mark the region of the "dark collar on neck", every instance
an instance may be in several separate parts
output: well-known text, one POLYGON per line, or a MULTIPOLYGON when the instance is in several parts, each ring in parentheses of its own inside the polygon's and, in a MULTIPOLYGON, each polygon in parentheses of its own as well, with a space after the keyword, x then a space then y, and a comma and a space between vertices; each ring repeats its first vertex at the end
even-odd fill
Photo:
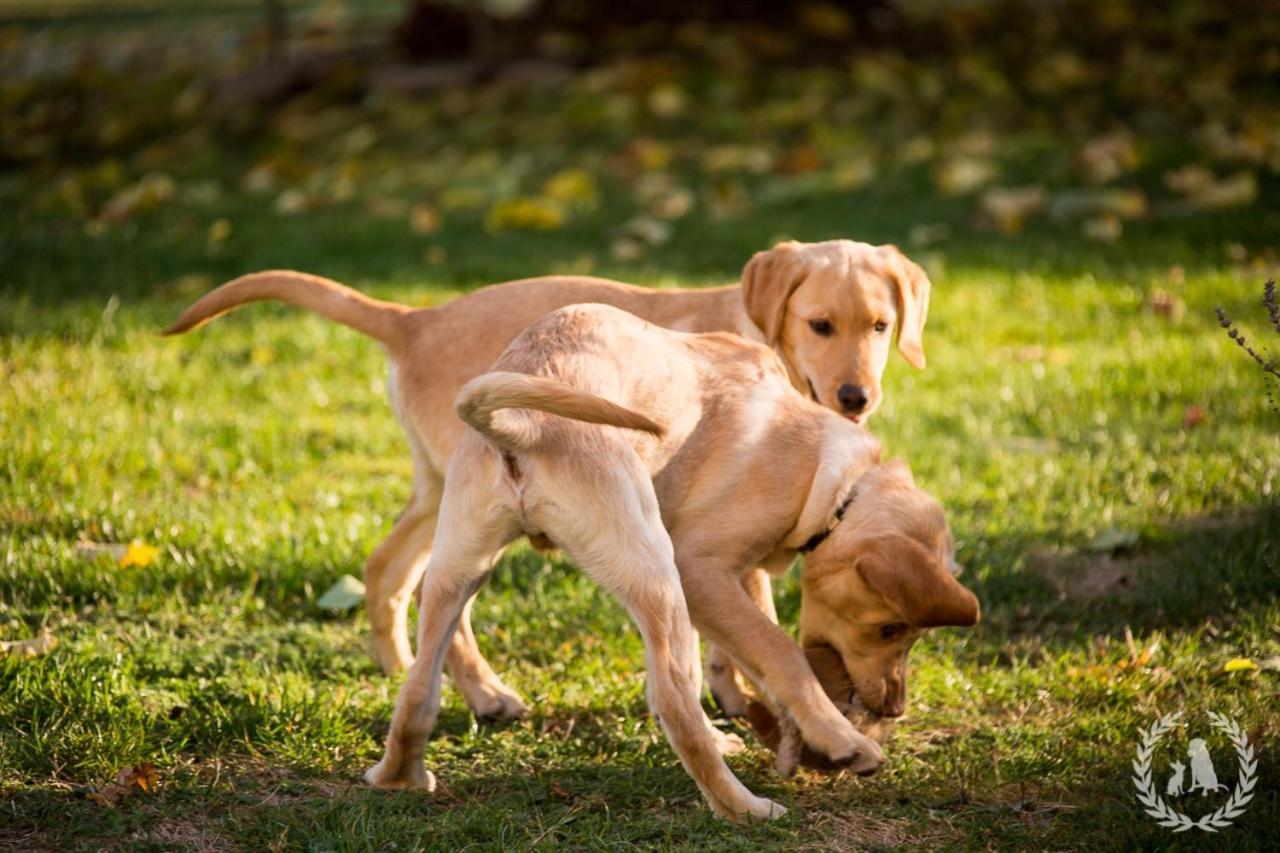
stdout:
POLYGON ((835 522, 826 528, 812 536, 798 549, 800 553, 809 553, 819 545, 829 536, 836 526, 843 518, 856 496, 857 490, 856 484, 837 506, 834 513, 835 522))

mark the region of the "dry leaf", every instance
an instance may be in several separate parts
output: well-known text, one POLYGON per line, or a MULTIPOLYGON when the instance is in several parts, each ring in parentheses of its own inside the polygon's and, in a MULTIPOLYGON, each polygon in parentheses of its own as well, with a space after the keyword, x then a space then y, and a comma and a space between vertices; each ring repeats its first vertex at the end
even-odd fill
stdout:
POLYGON ((1123 232, 1123 226, 1119 218, 1111 215, 1088 219, 1082 224, 1081 231, 1087 238, 1103 242, 1114 242, 1120 238, 1123 232))
POLYGON ((599 192, 595 177, 583 168, 569 168, 560 171, 547 180, 543 187, 543 194, 547 197, 574 207, 586 209, 594 208, 598 202, 599 192))
POLYGON ((1180 298, 1170 292, 1157 289, 1150 293, 1145 302, 1145 307, 1153 313, 1157 315, 1176 322, 1185 314, 1185 305, 1180 298))
POLYGON ((986 159, 967 157, 959 157, 944 162, 934 173, 934 183, 944 195, 959 195, 971 192, 994 180, 998 174, 994 162, 986 159))
POLYGON ((159 549, 136 539, 128 544, 123 555, 119 559, 117 565, 122 568, 134 566, 144 568, 150 565, 160 553, 159 549))
POLYGON ((348 610, 363 601, 366 593, 365 585, 359 580, 350 575, 345 574, 317 600, 317 606, 323 609, 340 612, 348 610))
POLYGON ((159 777, 155 767, 150 763, 143 763, 119 770, 116 780, 87 795, 89 799, 105 807, 114 807, 124 800, 138 791, 149 793, 154 791, 158 787, 159 777))
POLYGON ((1182 424, 1183 428, 1187 430, 1193 429, 1199 426, 1205 421, 1206 417, 1205 411, 1201 406, 1192 404, 1185 409, 1182 424))
POLYGON ((486 229, 492 233, 516 229, 549 231, 561 228, 565 220, 564 214, 559 204, 551 200, 543 198, 517 197, 498 202, 489 211, 485 220, 486 229))
POLYGON ((981 209, 994 220, 998 228, 1006 234, 1013 234, 1020 231, 1025 220, 1034 214, 1044 209, 1048 202, 1048 193, 1042 185, 1025 186, 993 188, 984 193, 980 200, 981 209))
POLYGON ((441 216, 433 206, 423 203, 413 205, 409 217, 412 230, 419 235, 428 235, 436 232, 441 224, 441 216))

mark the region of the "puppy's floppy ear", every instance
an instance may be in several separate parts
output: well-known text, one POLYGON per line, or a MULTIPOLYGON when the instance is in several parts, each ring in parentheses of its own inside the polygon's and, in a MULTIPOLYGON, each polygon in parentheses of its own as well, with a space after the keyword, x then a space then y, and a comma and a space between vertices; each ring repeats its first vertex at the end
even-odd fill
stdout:
POLYGON ((894 245, 886 245, 878 248, 886 263, 886 271, 894 285, 898 311, 897 345, 904 358, 916 368, 924 368, 926 363, 923 341, 923 332, 927 317, 931 285, 927 275, 921 267, 910 260, 894 245))
POLYGON ((774 346, 780 336, 788 299, 804 279, 807 272, 803 244, 793 241, 780 243, 772 249, 756 253, 744 269, 742 277, 742 296, 748 316, 762 332, 768 346, 774 346))
POLYGON ((900 612, 904 621, 914 627, 925 628, 939 626, 972 626, 979 621, 979 603, 973 593, 959 583, 950 572, 948 565, 915 541, 899 534, 868 540, 857 560, 857 570, 866 584, 881 595, 900 612))

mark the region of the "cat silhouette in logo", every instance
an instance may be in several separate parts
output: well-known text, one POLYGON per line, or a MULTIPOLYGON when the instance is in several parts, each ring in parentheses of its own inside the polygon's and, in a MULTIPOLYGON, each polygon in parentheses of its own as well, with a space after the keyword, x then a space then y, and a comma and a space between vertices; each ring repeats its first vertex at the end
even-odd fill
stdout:
POLYGON ((1202 792, 1202 796, 1208 796, 1213 792, 1227 787, 1219 783, 1211 759, 1206 743, 1203 739, 1197 738, 1190 741, 1188 751, 1191 773, 1191 784, 1186 790, 1187 794, 1198 790, 1202 792))
POLYGON ((1168 781, 1166 787, 1166 795, 1172 797, 1180 796, 1183 792, 1185 766, 1182 762, 1174 761, 1171 764, 1173 770, 1173 774, 1168 781))

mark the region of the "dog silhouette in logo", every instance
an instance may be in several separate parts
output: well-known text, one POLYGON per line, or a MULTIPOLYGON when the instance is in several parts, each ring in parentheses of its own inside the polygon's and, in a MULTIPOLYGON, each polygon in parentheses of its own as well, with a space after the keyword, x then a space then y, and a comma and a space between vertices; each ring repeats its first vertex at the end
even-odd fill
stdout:
POLYGON ((1166 795, 1172 797, 1180 796, 1183 792, 1184 776, 1186 765, 1178 761, 1173 761, 1171 764, 1173 770, 1173 774, 1168 781, 1166 787, 1166 795))
POLYGON ((1199 790, 1203 796, 1208 796, 1213 792, 1227 787, 1219 783, 1211 759, 1206 743, 1203 739, 1197 738, 1190 741, 1188 751, 1191 773, 1191 784, 1185 791, 1189 793, 1199 790))

